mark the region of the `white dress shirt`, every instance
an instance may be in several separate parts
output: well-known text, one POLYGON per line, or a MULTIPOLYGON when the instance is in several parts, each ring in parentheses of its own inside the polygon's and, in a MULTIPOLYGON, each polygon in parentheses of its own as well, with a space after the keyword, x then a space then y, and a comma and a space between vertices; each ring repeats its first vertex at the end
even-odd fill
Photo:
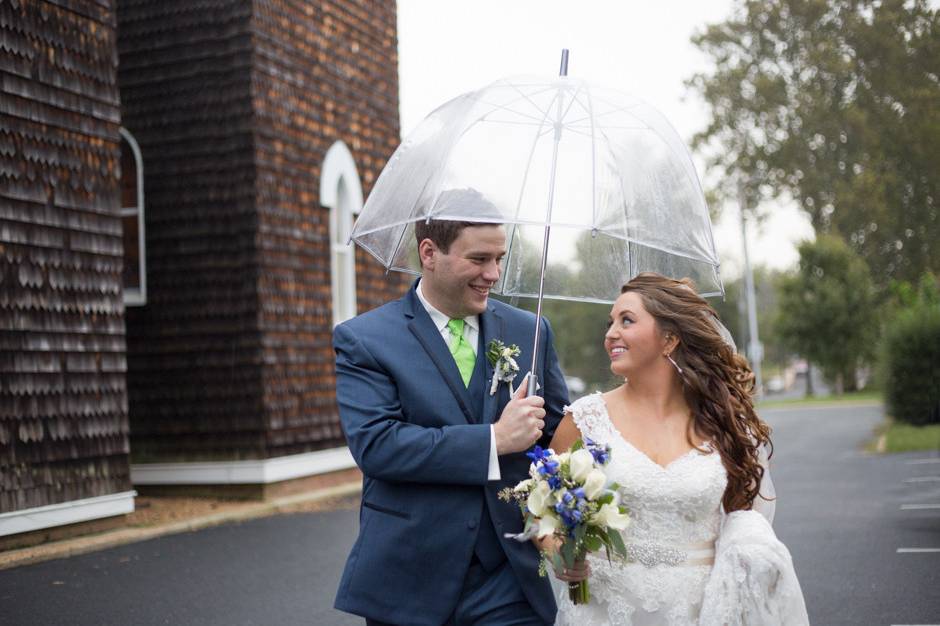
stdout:
MULTIPOLYGON (((417 296, 440 333, 446 345, 450 346, 453 339, 448 324, 451 318, 434 307, 425 297, 422 290, 422 284, 419 280, 416 290, 417 296)), ((464 318, 464 337, 476 354, 480 329, 479 315, 472 315, 464 318)), ((488 480, 499 480, 501 476, 498 459, 494 427, 490 424, 490 448, 488 472, 488 480)))

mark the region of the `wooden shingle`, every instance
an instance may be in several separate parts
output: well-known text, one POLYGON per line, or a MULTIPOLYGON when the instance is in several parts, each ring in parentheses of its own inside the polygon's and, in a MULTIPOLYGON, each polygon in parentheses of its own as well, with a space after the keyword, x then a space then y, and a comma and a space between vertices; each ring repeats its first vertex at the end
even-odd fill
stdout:
POLYGON ((119 108, 115 16, 110 2, 0 2, 1 79, 0 132, 0 513, 130 490, 124 323, 121 288, 122 246, 118 204, 119 108))
MULTIPOLYGON (((133 456, 136 462, 265 458, 344 445, 334 397, 328 210, 319 204, 319 169, 328 148, 339 139, 351 147, 366 193, 398 143, 396 10, 393 3, 220 0, 199 3, 131 0, 118 4, 120 80, 124 124, 137 138, 146 162, 148 306, 127 310, 128 378, 133 456)), ((400 295, 406 283, 395 274, 391 278, 362 252, 357 254, 360 311, 400 295)))

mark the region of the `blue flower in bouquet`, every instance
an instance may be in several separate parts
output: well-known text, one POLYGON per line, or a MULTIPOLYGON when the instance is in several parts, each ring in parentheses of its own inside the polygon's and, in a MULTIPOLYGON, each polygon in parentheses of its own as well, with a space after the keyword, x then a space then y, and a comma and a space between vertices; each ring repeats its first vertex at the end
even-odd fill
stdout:
POLYGON ((559 466, 559 462, 552 460, 548 460, 539 464, 538 471, 541 474, 545 476, 553 476, 557 473, 559 466))
POLYGON ((584 522, 586 514, 590 511, 591 503, 586 496, 583 488, 579 487, 571 490, 567 490, 560 496, 560 500, 554 505, 554 510, 561 520, 565 527, 566 533, 569 537, 573 537, 574 533, 578 526, 584 522))
POLYGON ((589 438, 584 438, 584 443, 585 447, 592 455, 596 463, 600 465, 605 465, 608 463, 610 456, 610 446, 595 442, 589 438))
POLYGON ((532 460, 532 462, 536 464, 553 461, 554 453, 551 449, 544 449, 540 446, 536 445, 533 449, 526 453, 526 456, 532 460))
MULTIPOLYGON (((518 502, 525 521, 523 532, 506 536, 521 541, 553 535, 563 540, 557 553, 544 553, 539 572, 544 575, 549 567, 571 567, 576 560, 583 559, 586 553, 606 549, 609 559, 613 554, 626 559, 626 550, 620 532, 625 529, 629 521, 626 509, 619 502, 617 494, 618 485, 609 481, 603 467, 610 461, 611 450, 609 446, 589 440, 577 440, 566 453, 557 454, 552 450, 536 446, 526 454, 530 460, 529 477, 511 488, 500 491, 501 500, 518 502)), ((587 582, 583 581, 569 588, 569 596, 577 603, 586 603, 589 597, 587 582)))
POLYGON ((545 479, 553 491, 561 488, 563 483, 562 478, 559 474, 560 464, 552 449, 543 449, 539 446, 535 446, 527 455, 533 462, 536 468, 537 474, 545 479))

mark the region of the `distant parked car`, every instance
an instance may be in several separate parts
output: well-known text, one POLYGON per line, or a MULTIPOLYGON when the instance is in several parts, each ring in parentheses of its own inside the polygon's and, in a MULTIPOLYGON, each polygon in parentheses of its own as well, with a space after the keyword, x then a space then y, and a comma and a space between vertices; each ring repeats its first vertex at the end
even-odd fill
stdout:
POLYGON ((766 382, 765 386, 767 393, 778 393, 783 391, 787 388, 783 377, 779 376, 773 376, 766 382))

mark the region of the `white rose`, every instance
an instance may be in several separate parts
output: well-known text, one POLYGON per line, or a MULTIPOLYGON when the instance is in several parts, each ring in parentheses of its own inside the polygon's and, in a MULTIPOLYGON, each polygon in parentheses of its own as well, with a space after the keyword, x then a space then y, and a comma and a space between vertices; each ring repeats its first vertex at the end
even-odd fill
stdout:
POLYGON ((550 489, 547 483, 539 481, 530 493, 526 503, 527 508, 531 513, 537 517, 541 517, 547 510, 548 501, 550 494, 550 489))
POLYGON ((560 520, 552 513, 547 513, 539 519, 538 537, 540 538, 554 533, 560 529, 560 520))
POLYGON ((569 452, 565 452, 557 456, 557 461, 561 464, 565 463, 565 462, 569 461, 570 457, 570 453, 569 452))
POLYGON ((595 468, 590 471, 587 476, 584 483, 584 491, 587 498, 593 500, 602 493, 607 481, 606 475, 600 470, 595 468))
POLYGON ((517 493, 526 492, 530 489, 535 481, 531 478, 522 481, 514 487, 513 491, 517 493))
POLYGON ((594 465, 594 459, 590 451, 583 448, 576 451, 571 454, 569 466, 572 478, 579 482, 583 482, 594 465))
POLYGON ((618 506, 610 503, 601 506, 600 510, 592 517, 592 522, 598 526, 620 530, 626 529, 630 522, 629 516, 625 514, 620 513, 618 506))

